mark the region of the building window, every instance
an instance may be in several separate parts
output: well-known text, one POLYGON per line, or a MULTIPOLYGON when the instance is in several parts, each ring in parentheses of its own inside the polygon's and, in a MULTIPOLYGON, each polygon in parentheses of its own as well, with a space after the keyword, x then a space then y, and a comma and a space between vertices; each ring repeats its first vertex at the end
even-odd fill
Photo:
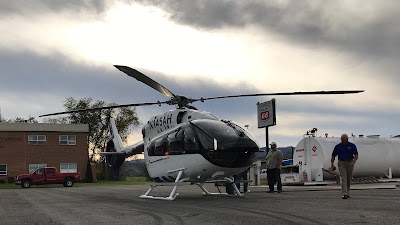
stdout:
POLYGON ((43 163, 39 164, 29 164, 29 173, 32 173, 33 172, 37 169, 43 167, 47 167, 47 164, 43 163))
POLYGON ((28 143, 31 144, 45 144, 46 142, 46 135, 28 135, 28 143))
POLYGON ((59 135, 59 144, 62 145, 76 145, 76 135, 59 135))
POLYGON ((66 173, 77 172, 77 163, 61 163, 60 166, 60 173, 66 173))
POLYGON ((0 164, 0 176, 4 176, 2 175, 6 176, 7 174, 7 165, 5 164, 0 164))

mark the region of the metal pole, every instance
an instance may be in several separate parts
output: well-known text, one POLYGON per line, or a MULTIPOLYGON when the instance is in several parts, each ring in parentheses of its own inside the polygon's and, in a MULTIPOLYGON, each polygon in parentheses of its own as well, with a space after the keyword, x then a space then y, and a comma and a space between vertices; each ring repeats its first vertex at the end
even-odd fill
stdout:
POLYGON ((269 150, 269 136, 268 131, 268 127, 269 126, 265 127, 266 133, 266 154, 268 154, 269 150))

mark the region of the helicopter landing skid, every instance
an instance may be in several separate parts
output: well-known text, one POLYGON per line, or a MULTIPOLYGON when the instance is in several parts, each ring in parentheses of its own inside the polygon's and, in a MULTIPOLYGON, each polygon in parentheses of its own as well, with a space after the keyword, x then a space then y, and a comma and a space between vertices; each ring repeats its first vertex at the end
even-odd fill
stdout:
MULTIPOLYGON (((179 194, 177 191, 178 186, 185 185, 189 185, 193 184, 192 182, 188 182, 184 179, 180 180, 181 177, 183 173, 184 168, 180 169, 177 176, 175 180, 175 182, 165 183, 161 183, 151 184, 150 187, 144 195, 138 196, 141 198, 153 199, 160 200, 169 200, 171 201, 175 199, 179 194), (154 196, 148 195, 158 186, 173 186, 173 188, 169 196, 168 197, 164 197, 154 196)), ((234 191, 234 194, 221 193, 214 193, 210 192, 204 187, 204 183, 194 183, 202 189, 204 197, 205 196, 220 196, 239 197, 243 197, 246 195, 241 193, 240 193, 232 179, 231 179, 227 177, 223 179, 227 183, 231 185, 234 191)))
POLYGON ((175 182, 165 183, 159 183, 150 185, 150 187, 147 192, 143 195, 139 196, 141 198, 153 199, 164 200, 169 200, 171 201, 175 199, 179 194, 177 191, 178 186, 190 184, 190 182, 183 182, 184 178, 181 182, 180 177, 182 176, 184 168, 181 169, 172 171, 171 172, 179 171, 177 176, 175 180, 175 182), (152 196, 148 195, 158 186, 174 186, 169 196, 167 197, 162 197, 152 196))
MULTIPOLYGON (((223 179, 225 180, 227 184, 231 185, 234 191, 234 194, 222 193, 214 193, 210 192, 204 187, 204 183, 196 183, 203 191, 203 195, 206 196, 219 196, 236 197, 243 197, 246 195, 241 193, 240 192, 235 184, 231 178, 227 177, 223 179)), ((217 180, 216 182, 218 182, 217 180)))

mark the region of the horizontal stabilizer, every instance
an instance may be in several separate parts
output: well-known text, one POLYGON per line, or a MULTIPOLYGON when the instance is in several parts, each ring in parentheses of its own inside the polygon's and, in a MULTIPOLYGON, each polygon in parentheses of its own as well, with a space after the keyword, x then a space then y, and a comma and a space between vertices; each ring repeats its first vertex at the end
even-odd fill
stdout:
POLYGON ((114 155, 121 154, 125 154, 125 152, 101 152, 98 154, 105 155, 114 155))
POLYGON ((127 157, 138 154, 142 154, 144 150, 144 143, 145 142, 141 141, 137 143, 129 146, 124 147, 118 151, 110 151, 100 152, 101 155, 124 155, 127 157))

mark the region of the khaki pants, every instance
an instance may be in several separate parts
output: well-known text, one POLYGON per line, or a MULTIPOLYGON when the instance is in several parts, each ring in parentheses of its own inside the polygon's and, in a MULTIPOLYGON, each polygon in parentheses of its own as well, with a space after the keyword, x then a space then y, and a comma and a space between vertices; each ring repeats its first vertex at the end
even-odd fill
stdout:
POLYGON ((342 194, 345 195, 349 195, 351 180, 352 182, 352 177, 354 166, 354 162, 352 161, 347 162, 345 161, 338 161, 338 166, 340 174, 341 184, 342 194))

